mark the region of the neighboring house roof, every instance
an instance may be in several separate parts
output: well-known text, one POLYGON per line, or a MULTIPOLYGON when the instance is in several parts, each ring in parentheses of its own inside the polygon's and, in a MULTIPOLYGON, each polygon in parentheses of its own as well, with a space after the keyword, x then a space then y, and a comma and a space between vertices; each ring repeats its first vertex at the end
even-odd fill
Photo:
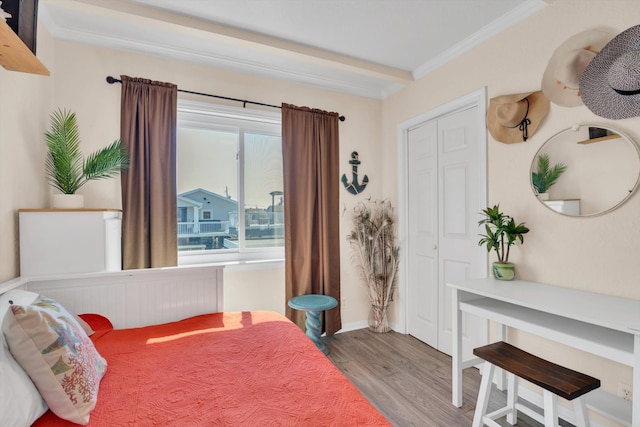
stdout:
POLYGON ((196 201, 189 198, 178 195, 177 198, 178 206, 181 207, 189 207, 187 206, 202 208, 202 203, 196 201))
POLYGON ((202 207, 209 202, 216 203, 219 207, 221 203, 222 204, 226 204, 231 206, 237 208, 238 203, 237 201, 202 188, 197 188, 192 190, 178 194, 178 200, 188 200, 195 204, 194 206, 202 207))

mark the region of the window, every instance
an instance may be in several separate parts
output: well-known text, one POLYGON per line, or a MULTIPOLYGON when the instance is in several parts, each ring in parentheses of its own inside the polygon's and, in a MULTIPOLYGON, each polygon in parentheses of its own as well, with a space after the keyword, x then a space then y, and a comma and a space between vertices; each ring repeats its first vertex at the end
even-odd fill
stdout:
POLYGON ((280 113, 218 106, 209 104, 178 101, 177 158, 178 247, 180 264, 230 260, 283 258, 284 232, 284 205, 280 113))

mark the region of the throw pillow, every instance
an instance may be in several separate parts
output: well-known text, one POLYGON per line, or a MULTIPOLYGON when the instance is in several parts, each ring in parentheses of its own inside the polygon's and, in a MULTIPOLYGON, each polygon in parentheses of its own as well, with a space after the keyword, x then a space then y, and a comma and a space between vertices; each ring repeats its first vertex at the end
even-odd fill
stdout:
MULTIPOLYGON (((9 427, 20 427, 30 425, 47 411, 46 403, 27 374, 10 353, 4 335, 0 332, 0 412, 2 416, 2 425, 9 427)), ((0 330, 6 313, 11 304, 31 304, 39 294, 21 290, 12 290, 0 295, 0 330)))
POLYGON ((106 370, 106 362, 99 354, 91 341, 73 315, 54 300, 40 296, 30 305, 12 305, 7 313, 3 328, 11 353, 29 375, 52 411, 61 418, 80 424, 86 425, 89 421, 90 414, 96 403, 100 381, 106 370))

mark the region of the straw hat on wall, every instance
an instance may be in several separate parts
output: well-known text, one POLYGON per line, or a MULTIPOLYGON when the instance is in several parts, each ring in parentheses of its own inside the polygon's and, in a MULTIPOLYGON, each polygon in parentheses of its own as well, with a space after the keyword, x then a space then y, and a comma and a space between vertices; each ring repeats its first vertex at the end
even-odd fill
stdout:
POLYGON ((551 102, 564 107, 575 107, 583 104, 579 89, 581 76, 585 69, 591 61, 612 38, 612 35, 604 31, 591 29, 577 34, 569 38, 556 49, 551 57, 543 75, 541 86, 544 94, 551 102))
POLYGON ((540 123, 548 111, 550 104, 549 100, 545 97, 542 91, 532 92, 499 96, 491 99, 489 105, 487 112, 487 127, 491 135, 498 141, 505 143, 509 143, 524 142, 535 133, 540 123))

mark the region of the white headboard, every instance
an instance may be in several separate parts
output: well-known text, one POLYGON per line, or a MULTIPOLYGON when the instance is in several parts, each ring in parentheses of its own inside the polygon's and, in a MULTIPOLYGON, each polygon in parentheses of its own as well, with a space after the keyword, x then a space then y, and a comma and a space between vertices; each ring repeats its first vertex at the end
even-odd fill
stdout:
POLYGON ((71 311, 78 313, 95 313, 107 316, 116 329, 129 328, 173 321, 200 314, 223 311, 223 266, 196 266, 132 270, 77 275, 18 278, 0 284, 0 294, 12 289, 20 288, 43 294, 56 300, 71 311))

